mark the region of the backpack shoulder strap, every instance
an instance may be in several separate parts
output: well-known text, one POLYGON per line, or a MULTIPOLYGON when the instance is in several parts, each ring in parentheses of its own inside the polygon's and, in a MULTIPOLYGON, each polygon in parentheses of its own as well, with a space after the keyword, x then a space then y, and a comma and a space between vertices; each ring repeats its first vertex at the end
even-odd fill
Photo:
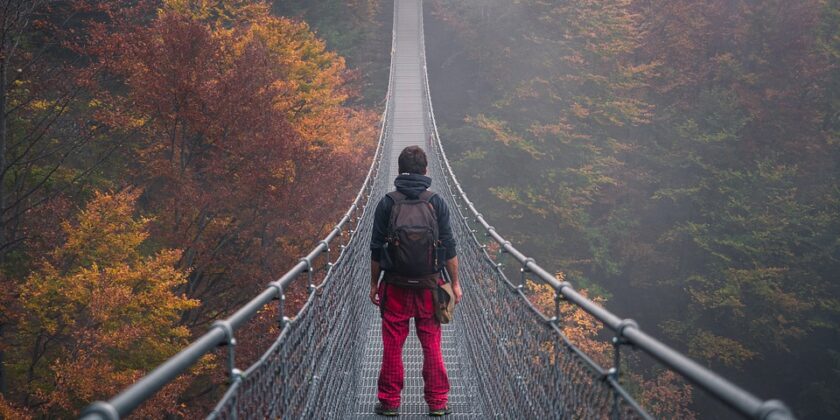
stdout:
POLYGON ((407 197, 406 195, 398 191, 393 191, 388 193, 387 192, 387 196, 391 197, 395 204, 396 202, 405 200, 407 197))
POLYGON ((434 192, 427 190, 423 191, 418 197, 420 200, 428 202, 430 201, 430 199, 436 195, 434 192))
POLYGON ((395 226, 397 215, 397 211, 394 210, 397 204, 405 200, 407 197, 406 195, 397 191, 393 191, 386 194, 391 198, 393 202, 389 216, 388 229, 388 236, 392 236, 395 226))
POLYGON ((435 222, 434 228, 435 232, 435 236, 437 236, 437 219, 438 217, 437 210, 433 204, 429 201, 437 194, 433 192, 428 190, 423 191, 418 197, 418 199, 426 203, 428 207, 435 222))

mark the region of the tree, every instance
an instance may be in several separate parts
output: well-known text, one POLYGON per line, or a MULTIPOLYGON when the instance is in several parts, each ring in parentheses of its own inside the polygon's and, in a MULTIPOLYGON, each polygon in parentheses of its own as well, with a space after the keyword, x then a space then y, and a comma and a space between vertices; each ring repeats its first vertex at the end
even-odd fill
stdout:
POLYGON ((272 3, 272 12, 277 15, 287 16, 307 23, 313 32, 326 42, 329 49, 339 53, 347 59, 348 67, 353 69, 348 82, 360 90, 361 95, 349 98, 354 103, 380 104, 387 88, 389 67, 390 37, 389 24, 391 20, 390 8, 387 3, 380 0, 294 0, 272 3))
MULTIPOLYGON (((689 408, 692 402, 693 389, 674 372, 666 369, 656 370, 652 373, 631 371, 626 373, 626 367, 622 365, 621 370, 625 372, 620 379, 624 387, 631 390, 632 394, 648 412, 656 417, 667 418, 694 419, 697 415, 689 408)), ((562 326, 562 332, 566 339, 590 357, 603 368, 607 369, 613 365, 613 346, 599 337, 605 327, 600 322, 581 308, 565 301, 561 302, 559 320, 562 326)), ((548 284, 536 283, 528 278, 525 289, 529 299, 543 314, 554 314, 554 289, 548 284)), ((631 365, 625 359, 638 359, 636 355, 625 352, 623 364, 631 365)), ((597 304, 603 306, 607 300, 597 297, 592 300, 597 304)), ((583 297, 588 297, 589 293, 583 289, 579 291, 583 297)), ((557 273, 557 280, 564 281, 563 273, 557 273)), ((546 347, 553 348, 553 343, 546 343, 546 347)), ((543 366, 536 366, 537 370, 543 366)))
MULTIPOLYGON (((5 341, 6 333, 15 334, 14 314, 20 309, 15 303, 21 280, 32 267, 32 256, 48 251, 55 229, 44 220, 59 220, 69 215, 71 196, 102 180, 96 177, 102 165, 121 144, 102 142, 103 134, 90 121, 91 106, 90 97, 83 84, 97 69, 84 65, 85 57, 82 46, 85 37, 78 34, 84 25, 79 18, 100 8, 83 1, 64 2, 45 0, 13 0, 5 3, 0 13, 0 271, 0 309, 0 341, 5 341)), ((7 391, 3 348, 0 346, 0 394, 7 391)))
MULTIPOLYGON (((837 416, 836 404, 828 397, 838 376, 823 366, 835 364, 836 357, 824 344, 836 338, 840 312, 836 274, 838 267, 838 148, 837 67, 838 14, 836 1, 678 1, 636 0, 597 2, 437 2, 438 10, 477 67, 474 98, 465 125, 448 132, 451 146, 465 150, 456 166, 477 192, 472 194, 499 227, 503 222, 533 245, 533 255, 576 275, 591 292, 603 296, 613 293, 609 304, 627 310, 644 325, 674 341, 676 347, 714 367, 731 371, 734 379, 759 393, 780 396, 817 417, 837 416), (797 353, 801 364, 778 363, 797 353)), ((436 104, 442 114, 460 111, 436 104)))
POLYGON ((216 10, 196 3, 171 2, 150 25, 140 22, 127 31, 99 34, 109 78, 126 86, 126 96, 112 98, 116 112, 108 116, 115 121, 137 121, 142 137, 137 138, 137 165, 133 168, 135 184, 148 185, 141 200, 143 207, 156 216, 153 236, 163 244, 184 250, 179 265, 191 271, 185 289, 190 296, 216 299, 189 315, 190 324, 203 323, 243 303, 324 231, 324 227, 344 209, 341 198, 349 200, 362 172, 354 169, 362 166, 373 139, 373 114, 342 106, 351 93, 343 87, 344 61, 325 49, 323 42, 314 37, 305 24, 270 16, 266 6, 224 1, 216 10), (327 182, 333 187, 328 195, 321 188, 327 182))
MULTIPOLYGON (((187 273, 176 268, 180 251, 164 249, 147 256, 142 250, 147 247, 150 219, 132 217, 140 190, 115 193, 97 193, 72 224, 66 221, 62 226, 66 240, 43 260, 22 286, 22 305, 27 311, 18 340, 18 350, 30 356, 17 358, 15 369, 19 376, 20 390, 27 392, 27 400, 45 415, 71 415, 96 398, 106 398, 135 380, 144 372, 160 363, 187 343, 190 330, 178 324, 182 312, 198 306, 198 301, 176 294, 174 290, 186 282, 187 273)), ((164 393, 169 402, 158 407, 163 412, 174 412, 178 410, 171 394, 164 393)), ((184 387, 183 381, 175 386, 184 387)))

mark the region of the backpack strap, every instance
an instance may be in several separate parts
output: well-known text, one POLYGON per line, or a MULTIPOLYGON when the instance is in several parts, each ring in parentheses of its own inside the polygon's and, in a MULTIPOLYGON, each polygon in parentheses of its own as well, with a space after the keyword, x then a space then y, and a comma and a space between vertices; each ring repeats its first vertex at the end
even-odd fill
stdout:
POLYGON ((396 203, 399 201, 404 201, 407 197, 406 195, 398 191, 393 191, 386 194, 396 203))
MULTIPOLYGON (((400 192, 395 190, 386 194, 395 202, 402 201, 408 199, 406 195, 400 192)), ((418 199, 427 202, 429 202, 431 198, 437 195, 433 192, 428 190, 424 190, 417 198, 418 199)))
POLYGON ((436 195, 435 193, 429 190, 426 190, 417 197, 421 200, 427 202, 431 201, 429 200, 436 195))
MULTIPOLYGON (((425 190, 416 198, 426 203, 432 210, 432 212, 436 221, 437 215, 436 211, 430 202, 430 199, 436 195, 433 191, 425 190)), ((408 199, 408 196, 396 190, 385 194, 392 199, 395 205, 408 199)), ((389 218, 388 231, 387 236, 392 236, 396 215, 392 208, 389 218)))
MULTIPOLYGON (((392 207, 389 215, 389 219, 386 237, 386 241, 390 241, 394 234, 394 225, 396 216, 393 206, 392 207)), ((394 205, 403 201, 406 200, 407 196, 399 191, 393 191, 385 194, 392 199, 394 205)))

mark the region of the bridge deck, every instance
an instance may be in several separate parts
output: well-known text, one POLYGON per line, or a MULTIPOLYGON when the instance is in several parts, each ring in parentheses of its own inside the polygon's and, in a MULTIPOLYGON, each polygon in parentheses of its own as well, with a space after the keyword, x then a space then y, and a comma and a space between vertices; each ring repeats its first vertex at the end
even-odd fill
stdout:
MULTIPOLYGON (((394 84, 392 93, 393 109, 393 128, 386 141, 390 143, 390 154, 383 158, 390 160, 389 181, 397 177, 397 157, 403 148, 412 145, 418 145, 428 150, 426 116, 423 103, 424 97, 422 50, 422 27, 420 22, 422 11, 419 1, 413 0, 396 0, 395 23, 397 28, 395 50, 394 84)), ((353 418, 375 418, 373 407, 377 401, 377 381, 382 355, 381 326, 378 310, 371 305, 364 320, 367 330, 360 383, 357 393, 353 418)), ((468 384, 461 365, 464 351, 461 347, 457 324, 444 325, 442 345, 444 359, 449 377, 451 389, 449 398, 454 418, 475 418, 481 416, 472 400, 476 393, 474 384, 468 384)), ((422 351, 412 320, 410 333, 405 345, 403 355, 405 370, 405 386, 402 393, 401 418, 427 418, 427 406, 423 398, 422 351)))

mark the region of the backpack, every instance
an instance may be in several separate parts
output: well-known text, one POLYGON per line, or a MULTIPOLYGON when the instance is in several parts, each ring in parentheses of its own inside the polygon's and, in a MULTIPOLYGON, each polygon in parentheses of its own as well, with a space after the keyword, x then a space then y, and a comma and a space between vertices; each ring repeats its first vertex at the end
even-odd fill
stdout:
POLYGON ((433 192, 425 191, 416 198, 408 198, 405 194, 395 191, 387 194, 394 202, 390 216, 383 257, 386 282, 400 286, 418 288, 435 288, 441 271, 441 260, 438 253, 444 249, 440 245, 436 212, 429 200, 434 196, 433 192))

